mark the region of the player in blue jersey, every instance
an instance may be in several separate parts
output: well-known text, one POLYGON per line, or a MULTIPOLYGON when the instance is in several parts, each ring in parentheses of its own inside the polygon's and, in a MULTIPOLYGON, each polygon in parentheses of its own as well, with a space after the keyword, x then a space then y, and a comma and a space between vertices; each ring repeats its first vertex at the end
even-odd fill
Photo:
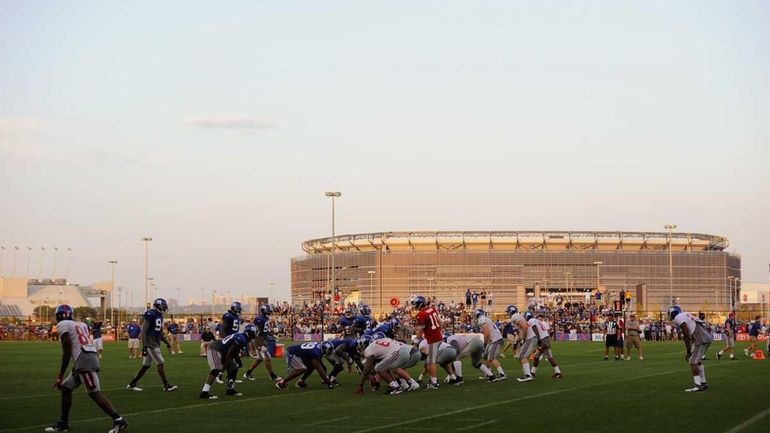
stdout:
POLYGON ((94 345, 97 351, 98 357, 100 359, 102 358, 103 348, 103 342, 102 333, 103 321, 93 321, 91 318, 86 319, 86 323, 89 327, 92 335, 94 345))
POLYGON ((354 325, 355 311, 352 306, 345 309, 344 314, 339 316, 339 334, 343 336, 350 335, 352 326, 354 325))
POLYGON ((287 356, 288 376, 276 382, 276 387, 283 390, 287 387, 286 383, 300 376, 304 378, 297 382, 297 387, 302 388, 307 387, 304 380, 315 370, 321 377, 323 382, 328 388, 333 389, 335 385, 329 381, 322 363, 323 353, 321 346, 322 343, 316 342, 310 342, 291 346, 287 350, 287 356))
POLYGON ((252 373, 263 360, 266 368, 272 381, 280 378, 274 372, 272 364, 270 351, 269 347, 276 341, 270 330, 269 323, 269 316, 272 312, 270 305, 266 304, 260 306, 260 314, 253 320, 257 331, 257 337, 251 343, 249 347, 249 352, 254 361, 248 370, 243 376, 247 380, 255 380, 252 373))
POLYGON ((385 335, 386 338, 395 339, 397 330, 400 326, 400 320, 394 317, 387 322, 381 324, 374 328, 374 334, 379 332, 385 335))
POLYGON ((142 324, 142 344, 143 362, 142 366, 135 376, 127 386, 127 389, 134 391, 143 391, 136 385, 153 363, 157 364, 157 371, 163 383, 163 387, 164 391, 175 391, 178 387, 169 383, 166 377, 164 366, 165 361, 162 356, 160 348, 160 342, 165 343, 166 347, 170 350, 170 344, 164 335, 162 330, 163 326, 163 314, 168 308, 167 303, 163 298, 158 298, 153 303, 153 307, 147 310, 144 314, 144 320, 142 324))
POLYGON ((234 389, 235 382, 234 378, 237 377, 237 371, 240 366, 237 360, 240 352, 246 348, 251 341, 256 338, 257 330, 254 325, 249 324, 244 327, 244 331, 232 334, 223 339, 211 343, 207 349, 207 358, 210 371, 205 383, 199 396, 202 399, 216 399, 217 396, 210 395, 210 389, 213 382, 220 374, 225 369, 228 373, 228 380, 227 384, 226 395, 238 396, 243 395, 234 389))
POLYGON ((326 358, 333 366, 331 373, 329 375, 329 379, 333 384, 338 385, 336 378, 339 373, 345 368, 346 363, 348 372, 352 372, 352 366, 355 364, 360 374, 363 370, 363 365, 360 359, 360 355, 355 340, 348 338, 344 339, 333 339, 322 343, 322 350, 326 358))
POLYGON ((371 309, 366 305, 362 305, 360 308, 360 314, 353 319, 353 323, 351 327, 351 334, 355 337, 362 335, 367 329, 372 329, 376 326, 376 322, 371 318, 371 309))
POLYGON ((231 305, 229 310, 223 314, 221 322, 220 321, 221 327, 220 334, 222 338, 240 331, 242 306, 240 302, 234 301, 231 305))
POLYGON ((129 359, 134 359, 139 358, 140 351, 139 344, 139 338, 141 334, 141 328, 138 324, 136 319, 132 319, 132 322, 127 325, 126 330, 128 337, 129 359))
POLYGON ((179 327, 177 323, 173 320, 167 322, 166 327, 168 334, 168 338, 171 344, 171 354, 174 355, 177 353, 182 355, 182 353, 178 336, 179 331, 179 327))

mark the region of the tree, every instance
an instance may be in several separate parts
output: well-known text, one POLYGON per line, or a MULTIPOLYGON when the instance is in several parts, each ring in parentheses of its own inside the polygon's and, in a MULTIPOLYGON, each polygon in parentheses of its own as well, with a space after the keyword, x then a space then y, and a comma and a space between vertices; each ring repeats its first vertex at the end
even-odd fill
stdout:
POLYGON ((74 315, 76 320, 84 320, 89 317, 93 318, 97 316, 97 312, 95 308, 82 306, 74 308, 74 315))

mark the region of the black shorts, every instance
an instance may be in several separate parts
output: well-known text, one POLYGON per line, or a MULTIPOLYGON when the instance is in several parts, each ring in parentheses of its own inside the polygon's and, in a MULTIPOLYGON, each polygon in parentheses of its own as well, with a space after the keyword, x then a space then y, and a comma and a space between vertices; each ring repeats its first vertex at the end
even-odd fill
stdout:
POLYGON ((617 335, 608 335, 607 334, 605 343, 606 347, 616 347, 618 344, 618 340, 617 335))

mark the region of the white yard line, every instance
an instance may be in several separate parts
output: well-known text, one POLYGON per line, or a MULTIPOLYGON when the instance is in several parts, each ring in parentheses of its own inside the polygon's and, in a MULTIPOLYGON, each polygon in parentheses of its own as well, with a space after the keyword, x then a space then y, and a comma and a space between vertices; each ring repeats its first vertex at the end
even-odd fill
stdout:
POLYGON ((300 427, 308 427, 329 423, 331 423, 351 418, 351 416, 343 416, 345 417, 341 417, 325 420, 312 423, 303 425, 300 427))
POLYGON ((494 423, 498 422, 500 420, 493 419, 495 420, 490 420, 482 423, 476 424, 470 426, 459 428, 458 427, 457 431, 464 431, 473 429, 488 425, 494 423))
POLYGON ((726 433, 737 433, 743 430, 766 416, 770 414, 770 408, 768 408, 761 412, 760 412, 751 418, 736 426, 731 429, 726 431, 726 433))

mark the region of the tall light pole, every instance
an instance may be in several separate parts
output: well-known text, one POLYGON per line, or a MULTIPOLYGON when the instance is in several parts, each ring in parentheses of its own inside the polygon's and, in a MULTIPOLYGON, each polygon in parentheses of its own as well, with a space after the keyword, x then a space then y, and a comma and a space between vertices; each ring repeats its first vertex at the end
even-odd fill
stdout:
MULTIPOLYGON (((597 272, 597 291, 599 291, 600 285, 600 266, 604 263, 601 261, 596 261, 592 263, 596 266, 597 272)), ((605 301, 609 302, 609 293, 605 294, 607 295, 605 301)))
POLYGON ((4 254, 5 248, 4 246, 0 246, 0 277, 4 277, 4 254))
POLYGON ((332 204, 332 241, 331 266, 331 285, 330 290, 334 291, 336 283, 336 269, 335 264, 336 242, 335 219, 335 199, 341 196, 341 192, 325 192, 325 196, 330 197, 332 204))
POLYGON ((143 237, 142 240, 145 244, 145 306, 148 310, 150 306, 149 299, 149 272, 148 274, 149 266, 148 256, 149 254, 149 244, 152 240, 152 237, 143 237))
POLYGON ((38 278, 42 284, 43 275, 44 269, 44 259, 45 251, 46 251, 45 247, 41 247, 41 250, 39 272, 38 278))
POLYGON ((269 297, 268 304, 273 303, 273 305, 275 305, 274 294, 273 288, 275 283, 273 282, 269 282, 269 297))
POLYGON ((27 249, 27 254, 26 273, 26 278, 29 279, 30 277, 30 259, 32 248, 28 246, 27 249))
POLYGON ((673 293, 673 273, 672 250, 672 231, 678 227, 674 224, 667 224, 663 227, 668 231, 668 239, 669 265, 669 291, 670 303, 672 306, 674 302, 673 293))
POLYGON ((14 277, 16 276, 17 268, 17 255, 19 248, 18 246, 14 246, 13 255, 13 261, 14 265, 13 268, 12 277, 14 277))
POLYGON ((54 247, 54 266, 51 278, 53 280, 55 280, 58 266, 58 247, 54 247))
MULTIPOLYGON (((114 301, 115 282, 116 266, 118 262, 117 260, 110 260, 109 262, 112 268, 112 279, 110 295, 111 319, 111 323, 114 329, 118 329, 115 327, 114 316, 114 304, 113 299, 114 301)), ((116 340, 117 342, 117 337, 116 340)))
POLYGON ((177 294, 176 301, 176 305, 175 309, 174 314, 178 314, 178 312, 180 301, 180 289, 178 286, 176 289, 177 294))
POLYGON ((370 270, 366 272, 369 274, 370 280, 370 304, 374 298, 373 291, 373 277, 376 272, 375 270, 370 270))
POLYGON ((65 276, 65 280, 68 284, 69 279, 70 265, 71 252, 72 252, 71 248, 67 248, 66 265, 65 276))
POLYGON ((213 291, 212 300, 212 304, 211 311, 212 319, 215 315, 216 296, 217 291, 215 288, 213 291))

